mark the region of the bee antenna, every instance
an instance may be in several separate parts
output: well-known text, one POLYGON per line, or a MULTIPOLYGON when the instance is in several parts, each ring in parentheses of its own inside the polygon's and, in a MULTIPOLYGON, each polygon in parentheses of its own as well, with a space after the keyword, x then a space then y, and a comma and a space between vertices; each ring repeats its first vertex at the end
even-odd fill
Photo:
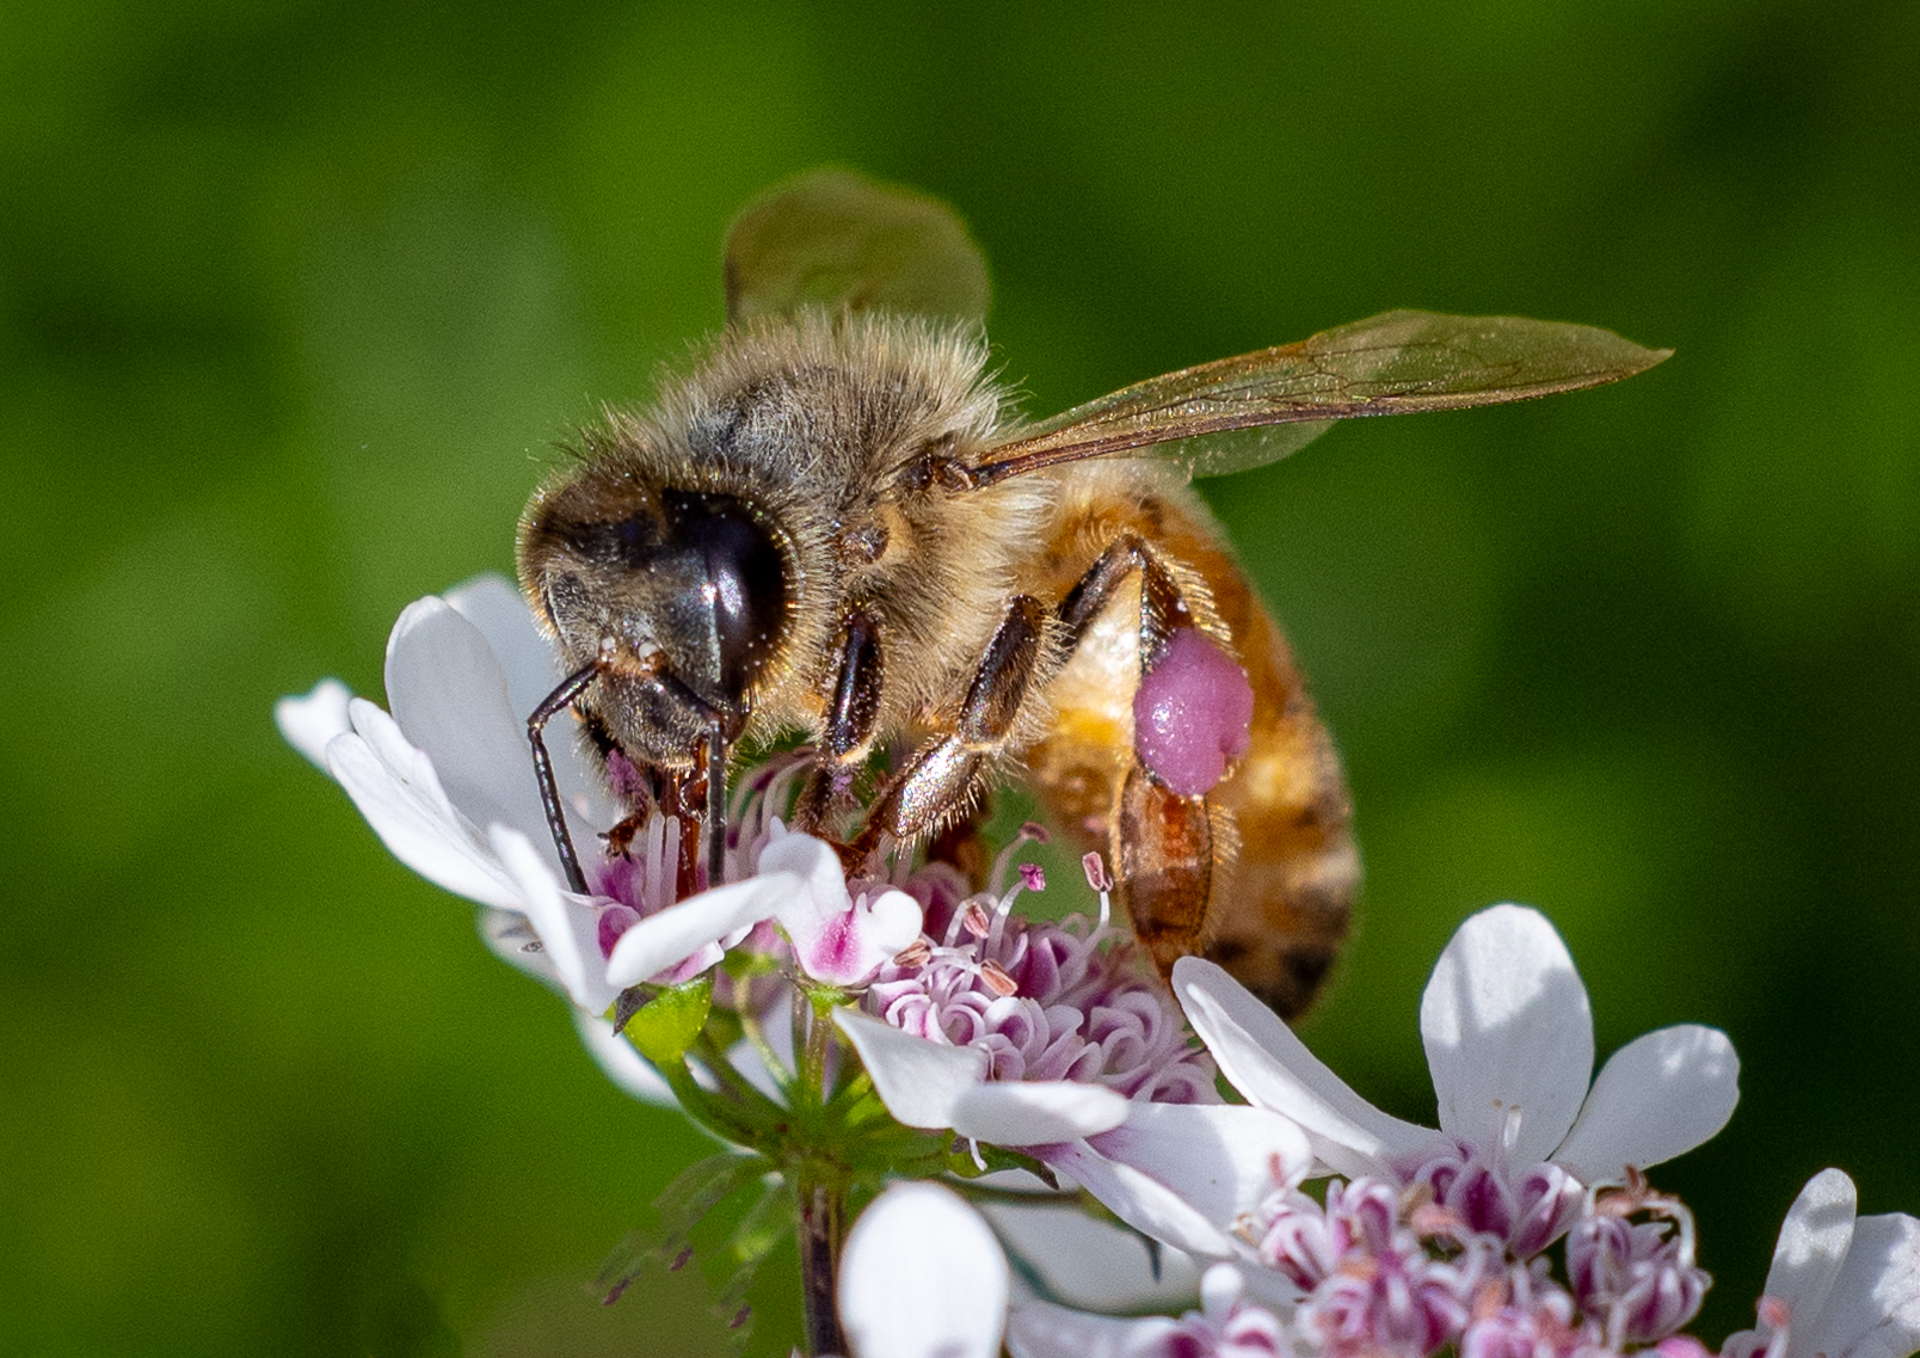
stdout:
POLYGON ((527 718, 527 728, 542 805, 560 862, 570 889, 578 895, 590 895, 567 824, 550 757, 544 742, 544 727, 554 715, 571 707, 598 675, 600 666, 595 661, 567 677, 527 718))

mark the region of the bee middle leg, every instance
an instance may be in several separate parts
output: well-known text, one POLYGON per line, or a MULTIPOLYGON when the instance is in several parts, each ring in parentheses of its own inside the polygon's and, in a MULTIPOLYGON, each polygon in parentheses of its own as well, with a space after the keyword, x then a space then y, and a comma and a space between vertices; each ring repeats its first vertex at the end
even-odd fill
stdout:
POLYGON ((901 842, 945 824, 967 805, 989 761, 1006 745, 1048 650, 1049 611, 1043 603, 1028 594, 1011 598, 961 703, 952 732, 929 742, 888 782, 849 849, 849 857, 861 862, 875 850, 884 835, 901 842))
POLYGON ((839 657, 834 689, 820 734, 814 765, 795 804, 792 817, 794 828, 807 833, 818 833, 837 803, 845 798, 856 768, 872 747, 883 690, 885 662, 879 622, 867 608, 857 604, 849 609, 839 628, 833 648, 839 657))

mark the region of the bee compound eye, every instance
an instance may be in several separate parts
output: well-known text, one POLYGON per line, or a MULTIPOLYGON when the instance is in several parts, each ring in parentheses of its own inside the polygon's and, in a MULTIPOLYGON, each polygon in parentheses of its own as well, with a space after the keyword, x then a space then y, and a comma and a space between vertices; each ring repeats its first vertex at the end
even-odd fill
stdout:
POLYGON ((739 700, 780 643, 788 605, 785 560, 771 530, 740 500, 732 496, 682 492, 667 497, 677 543, 695 559, 717 653, 720 687, 728 699, 739 700))

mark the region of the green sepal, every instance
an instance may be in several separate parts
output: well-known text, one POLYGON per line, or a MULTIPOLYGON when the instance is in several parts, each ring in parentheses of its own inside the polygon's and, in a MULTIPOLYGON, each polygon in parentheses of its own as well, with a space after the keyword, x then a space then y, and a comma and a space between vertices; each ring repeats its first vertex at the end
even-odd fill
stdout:
POLYGON ((710 1011, 713 985, 709 974, 679 986, 664 987, 629 1019, 622 1031, 639 1053, 658 1067, 679 1063, 701 1033, 710 1011))

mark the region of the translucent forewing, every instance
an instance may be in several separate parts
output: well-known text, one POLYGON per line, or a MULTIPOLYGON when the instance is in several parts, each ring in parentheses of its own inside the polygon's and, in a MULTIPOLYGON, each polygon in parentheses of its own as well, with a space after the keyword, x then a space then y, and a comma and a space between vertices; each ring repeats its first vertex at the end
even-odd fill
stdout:
POLYGON ((1219 475, 1272 462, 1300 448, 1338 419, 1473 407, 1522 400, 1621 380, 1665 360, 1672 350, 1648 350, 1602 328, 1508 317, 1465 317, 1399 310, 1330 330, 1301 342, 1207 363, 1143 382, 1065 412, 987 451, 968 471, 982 484, 1061 463, 1150 449, 1152 456, 1184 462, 1195 476, 1219 475))
POLYGON ((774 187, 743 210, 729 231, 724 268, 729 319, 735 323, 767 315, 791 315, 807 306, 984 320, 989 304, 989 280, 984 257, 952 210, 936 199, 837 168, 806 172, 774 187))

